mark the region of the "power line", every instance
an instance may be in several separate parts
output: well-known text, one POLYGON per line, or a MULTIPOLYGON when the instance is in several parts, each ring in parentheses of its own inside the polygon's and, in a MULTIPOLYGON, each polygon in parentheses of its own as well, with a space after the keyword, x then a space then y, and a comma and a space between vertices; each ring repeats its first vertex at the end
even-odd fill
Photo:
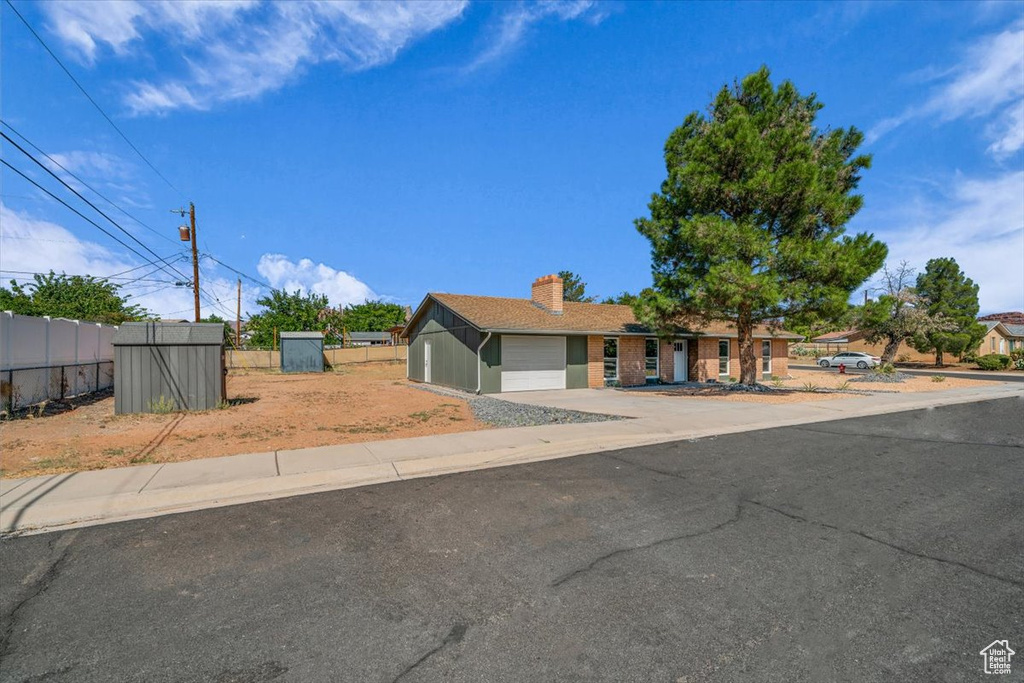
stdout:
POLYGON ((262 281, 252 277, 247 274, 232 267, 217 259, 208 253, 203 253, 202 255, 229 270, 241 276, 262 287, 272 288, 270 285, 262 281))
POLYGON ((93 187, 80 177, 71 171, 39 147, 8 123, 8 122, 0 118, 0 123, 9 129, 26 143, 53 163, 105 201, 123 214, 162 239, 173 243, 175 241, 151 227, 118 205, 93 187))
MULTIPOLYGON (((47 173, 54 178, 103 217, 131 239, 142 247, 156 258, 161 259, 159 255, 111 218, 94 204, 82 195, 35 157, 2 131, 0 131, 0 137, 6 140, 26 156, 47 173)), ((182 272, 176 271, 183 279, 189 279, 182 272)), ((19 171, 15 171, 24 177, 28 178, 19 171)), ((44 189, 36 183, 35 183, 40 189, 44 189)), ((14 170, 14 166, 9 166, 14 170)))
POLYGON ((167 179, 129 139, 91 96, 34 29, 25 18, 14 6, 11 0, 5 0, 7 4, 47 52, 57 63, 88 100, 121 137, 150 168, 158 176, 173 190, 180 196, 185 195, 167 179))
MULTIPOLYGON (((128 280, 128 282, 117 284, 124 286, 136 282, 143 282, 167 284, 176 284, 172 281, 157 279, 146 279, 138 278, 134 279, 124 278, 118 278, 111 276, 99 276, 75 274, 69 274, 62 271, 62 275, 69 277, 73 277, 92 278, 98 280, 128 280)), ((0 268, 0 273, 8 273, 26 276, 47 276, 51 274, 50 272, 40 272, 6 269, 0 268)), ((34 278, 24 277, 14 277, 10 279, 21 280, 28 280, 34 278)))
MULTIPOLYGON (((116 242, 124 247, 137 256, 151 264, 155 265, 155 263, 145 256, 91 219, 86 216, 65 201, 48 190, 4 159, 0 158, 0 163, 6 166, 27 181, 38 188, 73 212, 77 215, 91 224, 116 242)), ((187 277, 177 271, 180 276, 187 280, 187 277)), ((154 253, 154 256, 160 257, 154 253)))

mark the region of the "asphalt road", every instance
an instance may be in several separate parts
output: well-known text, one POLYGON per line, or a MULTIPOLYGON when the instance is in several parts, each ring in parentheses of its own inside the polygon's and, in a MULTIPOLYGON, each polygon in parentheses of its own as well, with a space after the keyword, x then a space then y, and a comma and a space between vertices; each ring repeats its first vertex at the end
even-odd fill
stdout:
MULTIPOLYGON (((667 444, 7 540, 2 541, 0 681, 282 682, 287 681, 955 681, 983 679, 981 649, 998 638, 1024 653, 1024 399, 1005 400, 667 444)), ((1022 680, 1024 654, 1010 675, 999 680, 1022 680)))
MULTIPOLYGON (((952 377, 960 377, 985 381, 1010 382, 1024 382, 1024 373, 1018 372, 1006 372, 990 373, 982 371, 960 371, 952 370, 907 368, 899 367, 898 372, 915 375, 932 376, 936 375, 952 377)), ((826 368, 813 364, 795 364, 791 363, 788 368, 799 370, 816 370, 824 372, 838 373, 838 366, 826 368)), ((869 370, 861 370, 854 367, 847 367, 846 372, 853 375, 868 374, 869 370)))

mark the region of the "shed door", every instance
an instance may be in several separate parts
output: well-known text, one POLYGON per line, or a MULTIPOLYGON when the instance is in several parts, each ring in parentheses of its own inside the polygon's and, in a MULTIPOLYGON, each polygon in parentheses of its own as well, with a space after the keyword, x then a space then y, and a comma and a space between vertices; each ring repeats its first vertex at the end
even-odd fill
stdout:
POLYGON ((502 392, 554 389, 564 389, 566 385, 566 337, 514 336, 503 335, 501 339, 501 388, 502 392))

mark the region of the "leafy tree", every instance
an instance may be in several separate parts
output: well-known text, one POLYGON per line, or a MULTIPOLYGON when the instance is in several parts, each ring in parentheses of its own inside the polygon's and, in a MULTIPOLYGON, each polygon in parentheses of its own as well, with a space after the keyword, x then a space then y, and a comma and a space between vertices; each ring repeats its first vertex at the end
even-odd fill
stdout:
POLYGON ((927 337, 937 331, 949 329, 940 316, 934 317, 929 314, 926 304, 911 285, 915 271, 903 260, 895 269, 884 268, 881 283, 882 292, 877 300, 867 302, 862 309, 856 326, 865 333, 865 340, 871 344, 885 342, 882 358, 883 363, 892 363, 902 343, 917 336, 927 337))
POLYGON ((786 330, 802 335, 807 341, 819 336, 831 332, 848 329, 854 326, 856 320, 859 315, 859 306, 849 305, 843 313, 829 317, 822 316, 816 312, 808 311, 801 311, 788 314, 784 319, 784 326, 786 330))
POLYGON ((917 294, 921 297, 928 314, 933 318, 941 317, 950 324, 948 329, 935 329, 917 334, 911 341, 913 347, 923 353, 931 351, 935 353, 935 364, 940 367, 943 363, 943 354, 947 352, 960 356, 969 350, 976 349, 985 336, 986 328, 975 320, 979 311, 978 285, 964 275, 954 258, 937 258, 927 262, 925 272, 918 275, 916 283, 917 294))
POLYGON ((205 318, 201 318, 199 322, 210 323, 221 323, 224 327, 224 342, 229 346, 233 346, 235 341, 235 331, 233 326, 222 318, 214 314, 212 314, 205 318))
POLYGON ((639 298, 638 296, 625 291, 624 291, 614 296, 607 297, 600 303, 607 304, 627 305, 632 306, 637 302, 639 298))
POLYGON ((316 331, 325 332, 325 344, 338 344, 341 340, 341 327, 337 323, 337 316, 331 314, 326 296, 313 293, 303 295, 300 290, 290 293, 284 290, 273 289, 269 296, 262 297, 255 302, 266 309, 259 313, 248 317, 247 328, 251 335, 249 343, 253 348, 271 348, 274 344, 274 332, 297 331, 316 331))
POLYGON ((340 313, 341 323, 347 331, 386 331, 393 327, 404 324, 406 315, 405 308, 398 304, 379 301, 366 301, 365 303, 346 306, 340 313))
POLYGON ((24 315, 57 317, 117 325, 127 321, 143 320, 152 317, 143 307, 129 303, 130 295, 121 295, 120 286, 105 279, 88 276, 57 274, 52 270, 46 275, 35 274, 31 282, 20 284, 14 280, 10 281, 11 289, 0 288, 0 310, 8 310, 24 315))
POLYGON ((818 130, 814 121, 822 106, 813 95, 802 97, 790 81, 773 86, 768 68, 763 67, 732 87, 722 87, 705 115, 693 111, 669 137, 664 150, 668 177, 649 203, 650 217, 635 220, 636 227, 651 243, 654 286, 635 307, 638 318, 667 335, 674 329, 726 318, 736 324, 740 351, 741 383, 755 384, 760 364, 752 335, 756 324, 777 325, 784 316, 814 312, 828 319, 844 314, 850 294, 883 264, 888 248, 869 234, 845 235, 845 225, 862 206, 862 197, 854 193, 871 157, 854 155, 864 136, 856 128, 818 130))
POLYGON ((591 303, 595 301, 594 297, 586 295, 586 283, 582 281, 582 277, 570 271, 566 270, 558 272, 558 276, 563 280, 563 300, 567 302, 576 302, 591 303))

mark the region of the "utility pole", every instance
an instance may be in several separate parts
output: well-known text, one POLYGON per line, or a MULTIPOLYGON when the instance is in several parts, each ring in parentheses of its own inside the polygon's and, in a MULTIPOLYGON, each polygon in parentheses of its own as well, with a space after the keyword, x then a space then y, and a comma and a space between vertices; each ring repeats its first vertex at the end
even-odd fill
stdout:
POLYGON ((194 203, 190 202, 190 208, 189 210, 191 231, 191 241, 193 264, 193 278, 194 300, 195 322, 200 322, 201 316, 200 310, 199 267, 194 203))
POLYGON ((237 284, 237 293, 236 326, 236 343, 235 341, 236 348, 241 348, 240 335, 240 320, 241 298, 241 281, 239 277, 237 284))
MULTIPOLYGON (((195 322, 200 322, 201 316, 200 308, 199 269, 194 202, 190 202, 189 214, 190 222, 190 227, 183 226, 179 228, 180 237, 181 241, 189 241, 191 238, 191 244, 193 264, 193 281, 195 322)), ((183 218, 186 210, 182 209, 172 209, 171 212, 180 214, 183 218)))

